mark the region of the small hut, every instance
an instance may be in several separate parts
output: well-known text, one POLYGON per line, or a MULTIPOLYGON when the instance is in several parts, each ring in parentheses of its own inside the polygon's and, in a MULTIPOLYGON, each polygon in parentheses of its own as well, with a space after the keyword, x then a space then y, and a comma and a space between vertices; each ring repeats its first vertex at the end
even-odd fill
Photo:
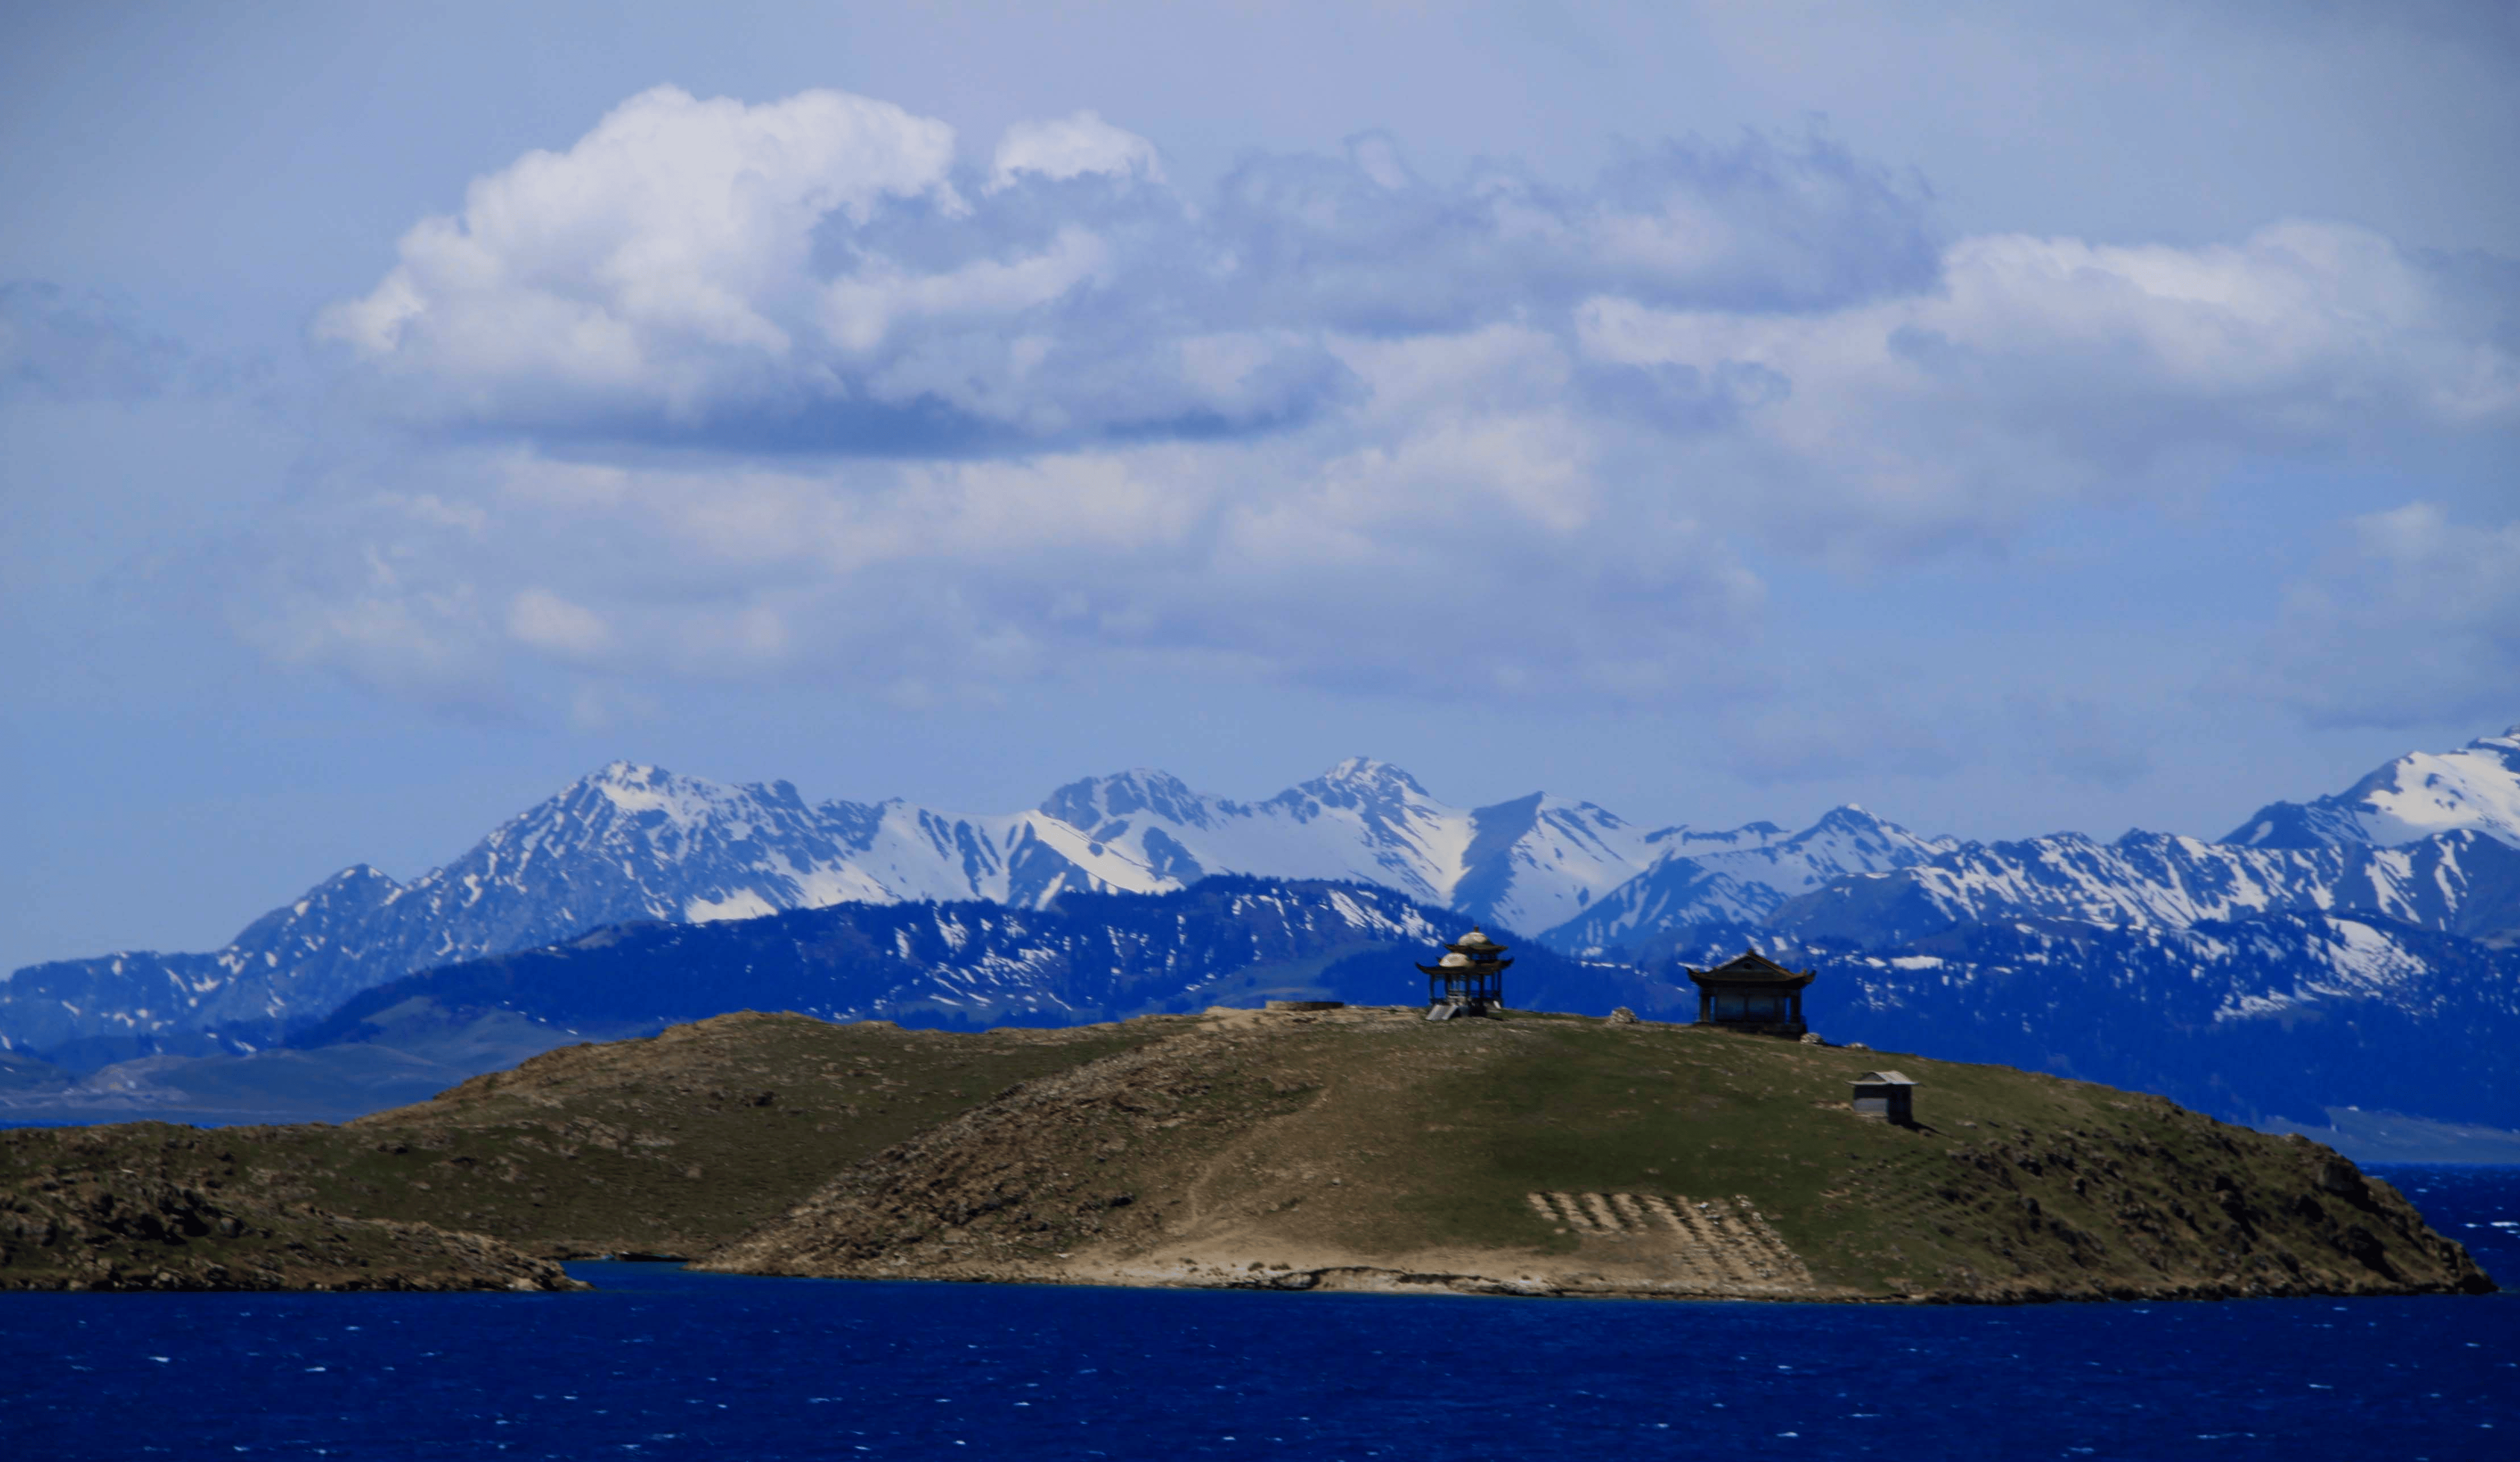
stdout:
POLYGON ((1743 953, 1725 963, 1706 970, 1683 968, 1700 992, 1699 1023, 1753 1033, 1798 1039, 1807 1033, 1802 1006, 1803 990, 1816 978, 1816 971, 1795 972, 1745 947, 1743 953))
POLYGON ((1451 1018, 1461 1014, 1502 1008, 1502 972, 1515 961, 1501 957, 1506 947, 1495 943, 1476 925, 1459 941, 1445 946, 1447 952, 1435 965, 1417 966, 1429 977, 1430 1020, 1451 1018))
POLYGON ((1853 1082, 1852 1109, 1860 1116, 1881 1119, 1893 1125, 1913 1127, 1912 1092, 1917 1084, 1897 1071, 1876 1071, 1868 1073, 1853 1082))

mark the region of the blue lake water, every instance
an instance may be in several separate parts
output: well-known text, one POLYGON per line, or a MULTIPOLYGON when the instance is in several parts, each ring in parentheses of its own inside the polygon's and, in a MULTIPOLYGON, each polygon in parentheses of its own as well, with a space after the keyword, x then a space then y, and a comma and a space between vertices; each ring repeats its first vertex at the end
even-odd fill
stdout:
MULTIPOLYGON (((12 1458, 270 1457, 1044 1458, 1564 1458, 1714 1454, 1806 1458, 2520 1458, 2520 1297, 2092 1305, 1991 1308, 1531 1301, 890 1284, 704 1277, 662 1265, 573 1265, 601 1291, 582 1295, 0 1295, 0 1453, 12 1458)), ((2504 1282, 2520 1285, 2520 1168, 2380 1168, 2504 1282)))

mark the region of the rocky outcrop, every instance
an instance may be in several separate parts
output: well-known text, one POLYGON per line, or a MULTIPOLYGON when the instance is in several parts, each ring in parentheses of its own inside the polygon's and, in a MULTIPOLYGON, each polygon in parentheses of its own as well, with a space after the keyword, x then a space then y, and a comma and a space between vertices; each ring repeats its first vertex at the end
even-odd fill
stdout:
MULTIPOLYGON (((117 1146, 91 1143, 76 1130, 67 1132, 12 1133, 11 1156, 26 1163, 9 1192, 0 1192, 0 1289, 136 1290, 480 1290, 551 1291, 585 1288, 555 1263, 527 1256, 492 1238, 414 1222, 262 1207, 223 1196, 215 1176, 194 1183, 85 1160, 111 1153, 117 1163, 128 1154, 117 1146)), ((167 1137, 170 1142, 217 1142, 216 1134, 167 1137)))

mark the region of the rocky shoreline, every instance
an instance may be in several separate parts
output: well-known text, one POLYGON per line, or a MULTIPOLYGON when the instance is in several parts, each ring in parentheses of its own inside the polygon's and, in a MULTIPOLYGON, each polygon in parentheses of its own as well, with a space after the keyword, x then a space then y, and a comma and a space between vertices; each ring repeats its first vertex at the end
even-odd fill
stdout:
MULTIPOLYGON (((551 1260, 529 1256, 486 1235, 440 1229, 428 1223, 223 1201, 214 1191, 123 1168, 98 1169, 75 1160, 92 1146, 73 1136, 61 1142, 60 1161, 47 1163, 0 1198, 0 1290, 134 1291, 559 1291, 588 1288, 551 1260)), ((160 1139, 168 1150, 217 1141, 218 1133, 170 1129, 160 1139)), ((127 1142, 101 1146, 118 1162, 131 1159, 127 1142)))

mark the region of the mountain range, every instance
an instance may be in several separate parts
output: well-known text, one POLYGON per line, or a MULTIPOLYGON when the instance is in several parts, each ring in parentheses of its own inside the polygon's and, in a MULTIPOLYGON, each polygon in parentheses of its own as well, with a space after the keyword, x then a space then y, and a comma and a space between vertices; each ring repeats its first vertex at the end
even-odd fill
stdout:
POLYGON ((408 1001, 504 1012, 543 1030, 630 1028, 767 999, 842 1018, 881 1015, 915 1023, 1070 1022, 1295 988, 1389 1002, 1415 994, 1399 953, 1475 918, 1523 947, 1521 997, 1611 1001, 1683 1019, 1694 1007, 1680 968, 1755 945, 1831 975, 1813 991, 1814 1020, 1835 1038, 2063 1071, 2151 1088, 2243 1121, 2381 1101, 2447 1120, 2520 1125, 2520 1094, 2498 1075, 2520 1009, 2520 727, 2448 753, 2409 753, 2334 795, 2267 806, 2221 841, 2136 830, 2106 844, 2074 832, 1988 844, 1918 835, 1847 805, 1805 827, 1639 828, 1599 807, 1538 794, 1479 809, 1443 805, 1401 769, 1359 758, 1259 803, 1214 798, 1150 770, 1076 781, 1023 813, 978 818, 893 802, 809 804, 787 782, 737 786, 616 762, 495 830, 462 858, 404 884, 363 866, 343 870, 207 954, 131 953, 26 967, 0 983, 0 1061, 42 1060, 76 1073, 136 1058, 242 1052, 357 1035, 408 1001), (619 991, 668 992, 652 1012, 617 1007, 619 991), (844 975, 796 950, 853 950, 844 975))
POLYGON ((733 785, 623 762, 608 766, 498 827, 458 860, 403 884, 364 865, 344 869, 249 925, 224 950, 202 953, 134 952, 22 967, 0 986, 0 1047, 81 1069, 151 1054, 247 1050, 274 1044, 382 980, 444 964, 552 945, 608 925, 644 920, 700 924, 842 904, 972 901, 1042 909, 1070 893, 1163 893, 1223 873, 1371 884, 1510 930, 1558 925, 1646 874, 1701 864, 1723 870, 1721 888, 1680 912, 1726 918, 1767 909, 1844 871, 1889 869, 1955 845, 1915 837, 1849 807, 1797 835, 1764 822, 1726 831, 1638 828, 1597 806, 1536 794, 1481 809, 1443 805, 1400 768, 1354 758, 1260 803, 1202 795, 1169 775, 1145 770, 1070 782, 1025 813, 978 818, 895 801, 807 803, 789 783, 733 785))

